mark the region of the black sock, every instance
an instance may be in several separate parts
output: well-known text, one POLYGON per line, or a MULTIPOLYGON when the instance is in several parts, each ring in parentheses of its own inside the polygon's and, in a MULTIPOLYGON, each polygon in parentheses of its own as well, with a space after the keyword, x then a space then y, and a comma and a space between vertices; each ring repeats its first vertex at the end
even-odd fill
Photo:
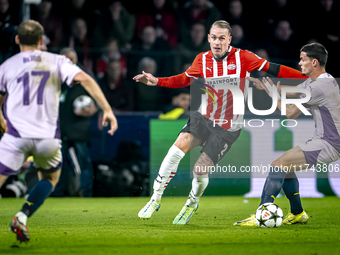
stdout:
POLYGON ((26 202, 23 206, 21 210, 24 213, 29 217, 41 206, 46 198, 48 198, 51 193, 53 189, 53 186, 49 180, 40 180, 33 189, 32 189, 26 202))
POLYGON ((270 167, 269 175, 268 176, 264 185, 261 197, 261 201, 260 205, 261 205, 268 202, 273 203, 275 198, 279 193, 282 187, 286 174, 283 170, 277 167, 270 167))
POLYGON ((299 191, 299 182, 297 178, 295 173, 293 172, 294 173, 287 174, 282 187, 286 195, 290 202, 291 212, 293 214, 299 214, 303 212, 303 208, 302 208, 300 196, 299 191))

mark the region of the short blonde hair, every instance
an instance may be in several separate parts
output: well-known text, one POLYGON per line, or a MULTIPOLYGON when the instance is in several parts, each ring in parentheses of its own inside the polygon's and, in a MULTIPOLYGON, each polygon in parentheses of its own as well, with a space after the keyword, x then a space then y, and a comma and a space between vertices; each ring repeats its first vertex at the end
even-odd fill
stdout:
POLYGON ((229 33, 230 36, 232 31, 230 24, 227 21, 223 20, 217 20, 219 21, 215 21, 211 26, 209 32, 210 32, 213 26, 218 27, 216 28, 221 28, 228 29, 229 33))

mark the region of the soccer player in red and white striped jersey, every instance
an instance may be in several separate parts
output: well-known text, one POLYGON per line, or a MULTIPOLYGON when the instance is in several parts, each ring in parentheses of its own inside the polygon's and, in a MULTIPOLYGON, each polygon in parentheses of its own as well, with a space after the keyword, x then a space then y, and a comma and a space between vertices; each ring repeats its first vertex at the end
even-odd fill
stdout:
MULTIPOLYGON (((160 208, 160 201, 165 188, 176 173, 180 161, 188 151, 199 145, 203 146, 200 156, 194 166, 194 177, 190 194, 186 204, 174 220, 172 224, 187 224, 198 207, 198 202, 209 182, 209 167, 213 166, 227 153, 240 134, 242 124, 231 125, 231 120, 235 123, 243 123, 243 115, 233 115, 233 95, 228 88, 218 89, 218 92, 212 91, 210 86, 206 86, 209 92, 215 92, 214 98, 208 97, 205 111, 202 115, 202 108, 191 115, 188 122, 181 131, 177 139, 162 162, 158 176, 154 182, 154 192, 150 200, 140 211, 138 215, 141 218, 150 218, 153 212, 160 208), (213 121, 217 119, 226 120, 216 125, 213 121), (213 103, 218 99, 219 103, 213 103)), ((271 63, 249 51, 235 48, 230 45, 231 39, 231 29, 228 22, 221 20, 215 22, 211 27, 208 37, 211 50, 197 55, 191 66, 182 74, 166 78, 157 78, 150 74, 144 72, 134 77, 135 81, 151 86, 158 86, 172 88, 177 88, 189 86, 192 80, 202 76, 207 84, 209 80, 222 79, 239 87, 246 98, 248 82, 246 79, 253 70, 264 71, 280 78, 306 78, 298 71, 279 64, 271 63)))

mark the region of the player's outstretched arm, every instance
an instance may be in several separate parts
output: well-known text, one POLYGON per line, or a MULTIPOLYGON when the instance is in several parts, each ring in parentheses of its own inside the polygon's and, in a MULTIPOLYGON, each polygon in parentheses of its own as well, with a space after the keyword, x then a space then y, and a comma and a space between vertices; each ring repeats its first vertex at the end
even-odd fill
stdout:
MULTIPOLYGON (((295 104, 289 105, 291 104, 286 104, 286 117, 289 119, 294 119, 298 117, 301 113, 301 111, 295 104)), ((264 83, 269 83, 271 87, 272 86, 276 86, 275 85, 272 80, 268 77, 264 77, 262 81, 264 85, 264 83)), ((277 85, 276 85, 278 93, 281 94, 281 88, 280 81, 278 81, 277 85)), ((277 106, 281 112, 281 99, 279 99, 277 103, 277 106)), ((288 85, 287 87, 289 87, 288 85)))
POLYGON ((158 83, 158 79, 151 74, 150 73, 146 73, 143 71, 142 70, 142 74, 139 74, 132 78, 137 82, 141 82, 149 86, 156 86, 158 83))
POLYGON ((74 77, 74 81, 78 82, 82 83, 81 84, 86 90, 95 100, 102 109, 103 111, 103 118, 102 125, 107 127, 107 123, 110 122, 111 126, 110 130, 107 132, 112 135, 113 135, 116 130, 118 129, 118 125, 117 120, 113 112, 102 91, 99 86, 92 77, 87 74, 84 72, 80 72, 74 77))
MULTIPOLYGON (((247 77, 246 79, 252 82, 253 82, 254 87, 255 87, 259 90, 265 90, 269 95, 268 87, 265 86, 264 83, 268 82, 267 80, 263 82, 256 78, 252 77, 247 77)), ((287 92, 287 97, 291 97, 298 98, 303 93, 291 92, 287 92)), ((281 88, 284 87, 291 87, 293 86, 280 85, 280 87, 278 87, 278 92, 281 96, 281 88)))

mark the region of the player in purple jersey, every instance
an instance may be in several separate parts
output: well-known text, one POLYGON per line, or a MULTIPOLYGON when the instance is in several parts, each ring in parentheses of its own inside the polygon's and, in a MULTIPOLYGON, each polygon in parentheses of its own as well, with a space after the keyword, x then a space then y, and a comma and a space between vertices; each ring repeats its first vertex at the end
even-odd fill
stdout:
MULTIPOLYGON (((317 166, 317 164, 326 164, 334 162, 340 159, 340 101, 339 86, 336 81, 330 74, 326 73, 325 66, 327 61, 328 53, 324 46, 318 43, 312 43, 302 47, 300 51, 300 60, 299 64, 303 74, 307 75, 309 78, 297 87, 308 89, 311 94, 311 98, 304 106, 310 108, 315 122, 316 131, 313 137, 304 143, 289 150, 271 164, 271 168, 265 183, 261 197, 261 205, 265 203, 272 203, 282 188, 290 201, 291 211, 283 221, 283 224, 307 223, 309 217, 302 208, 299 192, 299 183, 294 171, 302 170, 317 166)), ((290 119, 295 119, 303 112, 294 104, 290 105, 286 104, 286 116, 290 119)), ((263 83, 257 79, 252 79, 257 88, 263 88, 267 87, 271 90, 275 86, 269 78, 264 78, 263 83), (265 87, 266 82, 270 83, 265 87)), ((254 215, 242 221, 237 222, 233 225, 248 226, 256 226, 255 216, 254 215)), ((306 94, 298 93, 291 93, 287 96, 298 97, 304 97, 306 94)), ((281 87, 279 82, 276 89, 281 93, 281 87)), ((281 111, 281 99, 277 104, 281 111)))
POLYGON ((80 83, 96 101, 103 111, 103 127, 110 123, 111 127, 108 133, 112 135, 118 127, 117 121, 104 95, 96 82, 64 56, 40 51, 40 46, 43 42, 44 29, 38 22, 31 20, 20 23, 15 41, 20 47, 20 52, 3 63, 0 67, 0 105, 4 104, 4 116, 0 113, 0 123, 2 130, 6 131, 0 142, 0 188, 9 175, 16 174, 28 156, 33 156, 40 180, 30 193, 22 208, 16 215, 10 225, 11 229, 17 236, 19 242, 29 241, 29 235, 26 223, 28 218, 42 205, 44 201, 51 193, 59 179, 62 160, 60 151, 61 143, 59 129, 59 119, 58 114, 61 85, 64 81, 69 87, 75 82, 80 83))

